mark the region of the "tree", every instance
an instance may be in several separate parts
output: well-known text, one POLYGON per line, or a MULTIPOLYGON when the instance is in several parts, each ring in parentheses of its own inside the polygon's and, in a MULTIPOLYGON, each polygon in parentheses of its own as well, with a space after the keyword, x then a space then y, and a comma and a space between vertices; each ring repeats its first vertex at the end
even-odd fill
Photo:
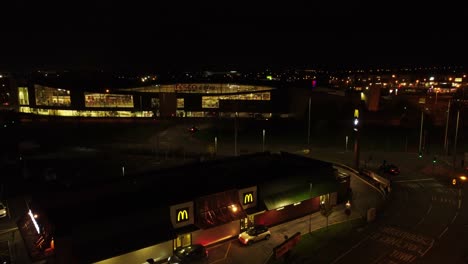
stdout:
POLYGON ((323 196, 323 199, 321 199, 320 207, 320 211, 323 216, 326 217, 326 227, 328 230, 328 219, 331 214, 333 211, 333 207, 330 202, 330 194, 326 194, 328 195, 323 196))

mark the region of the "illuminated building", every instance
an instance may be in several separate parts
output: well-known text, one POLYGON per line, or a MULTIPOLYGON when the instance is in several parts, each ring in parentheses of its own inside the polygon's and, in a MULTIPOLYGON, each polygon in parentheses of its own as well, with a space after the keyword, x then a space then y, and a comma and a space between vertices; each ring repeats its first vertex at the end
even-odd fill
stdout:
POLYGON ((52 258, 55 263, 142 263, 149 258, 161 260, 170 256, 176 247, 198 243, 208 245, 235 237, 242 231, 253 224, 261 224, 272 226, 319 211, 319 204, 324 195, 331 197, 331 204, 343 203, 345 194, 349 186, 349 178, 339 178, 332 164, 288 153, 259 153, 218 160, 188 164, 183 166, 131 175, 97 186, 76 187, 59 192, 38 194, 32 197, 30 207, 32 212, 26 212, 18 225, 34 260, 52 258))
POLYGON ((235 113, 240 117, 254 117, 271 118, 274 113, 280 111, 274 109, 273 100, 281 99, 274 86, 262 84, 244 84, 233 82, 229 80, 218 80, 219 82, 208 82, 188 80, 176 81, 172 83, 159 83, 151 82, 145 77, 138 81, 126 82, 109 79, 102 80, 98 77, 88 80, 81 76, 73 78, 66 78, 57 73, 45 73, 39 78, 31 78, 26 85, 17 85, 16 90, 18 97, 18 111, 22 113, 44 116, 104 118, 136 118, 181 117, 234 117, 235 113))

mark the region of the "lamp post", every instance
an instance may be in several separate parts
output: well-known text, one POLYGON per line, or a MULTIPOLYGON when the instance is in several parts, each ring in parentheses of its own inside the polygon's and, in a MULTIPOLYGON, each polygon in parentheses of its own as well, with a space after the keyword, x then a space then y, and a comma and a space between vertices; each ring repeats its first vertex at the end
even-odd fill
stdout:
POLYGON ((450 109, 450 105, 451 101, 449 99, 447 111, 446 125, 445 130, 444 147, 445 155, 448 155, 448 143, 447 139, 448 131, 449 117, 450 109))
POLYGON ((235 124, 234 131, 234 156, 237 156, 237 120, 238 112, 235 112, 234 123, 235 123, 234 126, 235 124))
POLYGON ((460 109, 458 109, 457 112, 457 118, 456 125, 455 136, 454 145, 453 162, 453 168, 457 167, 456 166, 456 162, 457 149, 457 141, 458 133, 459 121, 460 109))
MULTIPOLYGON (((309 214, 309 233, 311 233, 311 226, 312 212, 309 214)), ((312 196, 312 183, 310 183, 309 190, 309 196, 311 197, 309 197, 311 200, 312 196)))
POLYGON ((263 129, 262 134, 263 139, 262 142, 262 152, 265 152, 265 129, 263 129))
POLYGON ((308 104, 308 127, 307 142, 307 146, 309 146, 310 142, 310 130, 311 114, 311 97, 309 97, 308 104))
POLYGON ((420 133, 419 146, 419 152, 421 156, 422 153, 422 136, 423 128, 424 114, 424 110, 422 110, 421 115, 420 133))
POLYGON ((217 138, 215 135, 214 142, 214 151, 216 157, 217 154, 217 138))

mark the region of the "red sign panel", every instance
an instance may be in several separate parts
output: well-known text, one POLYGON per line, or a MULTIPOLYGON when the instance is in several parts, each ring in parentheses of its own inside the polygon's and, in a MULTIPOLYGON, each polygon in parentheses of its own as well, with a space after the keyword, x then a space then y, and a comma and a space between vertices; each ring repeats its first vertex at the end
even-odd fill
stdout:
POLYGON ((282 243, 274 248, 273 251, 275 255, 276 258, 279 258, 293 248, 299 242, 301 237, 301 233, 300 232, 296 232, 292 237, 287 239, 282 243))

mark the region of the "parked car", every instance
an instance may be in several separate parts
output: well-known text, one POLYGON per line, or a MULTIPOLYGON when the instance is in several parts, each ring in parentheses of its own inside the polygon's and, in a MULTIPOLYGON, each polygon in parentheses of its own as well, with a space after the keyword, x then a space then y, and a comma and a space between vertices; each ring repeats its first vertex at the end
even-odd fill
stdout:
POLYGON ((400 174, 400 170, 396 165, 392 164, 388 164, 386 165, 381 165, 379 168, 379 172, 381 172, 393 175, 398 175, 400 174))
POLYGON ((0 218, 6 217, 7 215, 7 208, 1 201, 0 203, 0 218))
POLYGON ((267 240, 271 237, 271 233, 267 227, 263 225, 256 225, 239 234, 238 239, 242 244, 246 245, 250 245, 254 242, 262 240, 267 240))
POLYGON ((173 256, 169 257, 168 259, 168 263, 171 264, 195 263, 203 263, 207 262, 208 256, 208 252, 205 246, 204 246, 200 244, 193 244, 191 245, 177 248, 174 252, 173 256))

